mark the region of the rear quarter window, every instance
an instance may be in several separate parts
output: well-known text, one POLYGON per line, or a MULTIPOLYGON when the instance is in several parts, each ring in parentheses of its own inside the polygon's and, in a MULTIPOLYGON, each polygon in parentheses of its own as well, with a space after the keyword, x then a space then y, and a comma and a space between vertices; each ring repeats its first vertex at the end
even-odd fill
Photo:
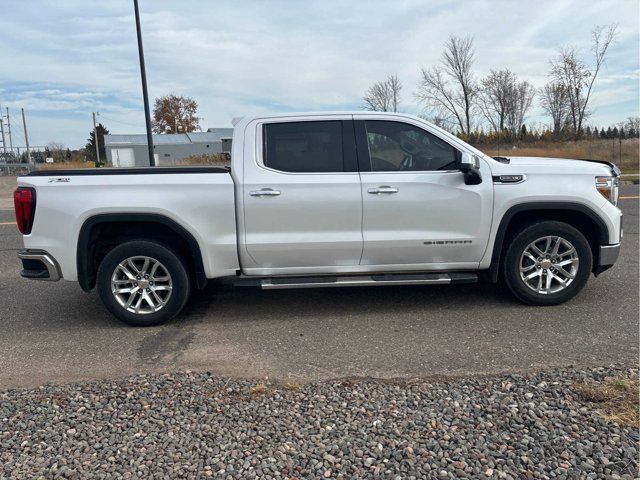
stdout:
POLYGON ((344 158, 342 142, 342 121, 310 121, 308 122, 294 122, 272 123, 263 125, 263 162, 266 167, 283 172, 306 173, 344 172, 344 158))

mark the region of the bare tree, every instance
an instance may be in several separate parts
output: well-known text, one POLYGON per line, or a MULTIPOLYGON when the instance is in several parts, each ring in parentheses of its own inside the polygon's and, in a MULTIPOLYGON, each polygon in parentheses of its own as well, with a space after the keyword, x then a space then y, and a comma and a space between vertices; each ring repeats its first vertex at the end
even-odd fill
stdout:
POLYGON ((496 71, 492 70, 488 76, 481 81, 482 88, 479 95, 479 103, 481 111, 495 132, 501 132, 507 129, 516 137, 532 104, 535 93, 534 87, 526 81, 518 82, 516 75, 508 69, 496 71))
POLYGON ((497 132, 501 132, 505 129, 508 112, 516 80, 516 76, 509 69, 499 70, 500 71, 491 70, 490 74, 481 81, 482 89, 479 96, 479 102, 481 111, 493 130, 497 132))
POLYGON ((367 90, 363 98, 366 110, 389 112, 397 112, 400 101, 400 93, 402 89, 402 85, 399 79, 396 75, 391 75, 383 81, 377 82, 367 90))
POLYGON ((478 90, 472 71, 474 59, 473 41, 471 37, 462 38, 451 36, 446 42, 444 51, 439 65, 426 69, 421 69, 422 79, 416 94, 417 99, 426 106, 435 110, 435 115, 448 121, 451 125, 455 125, 464 134, 469 134, 471 130, 472 118, 478 90))
POLYGON ((547 114, 552 117, 554 135, 559 135, 566 121, 569 107, 568 102, 568 96, 566 88, 563 83, 555 82, 549 82, 539 90, 540 100, 540 105, 547 114))
POLYGON ((65 152, 66 148, 64 144, 58 142, 52 141, 47 144, 45 149, 54 160, 54 162, 61 162, 65 161, 65 152))
POLYGON ((524 122, 527 113, 530 109, 535 95, 535 89, 528 81, 523 81, 518 83, 514 83, 512 87, 511 94, 509 98, 507 112, 507 126, 513 135, 517 136, 524 122))
POLYGON ((588 105, 594 84, 604 63, 607 51, 615 37, 617 25, 613 24, 606 26, 597 26, 592 33, 592 51, 594 55, 594 64, 590 69, 578 56, 576 47, 567 47, 561 48, 558 57, 551 62, 551 74, 554 80, 564 85, 567 92, 570 119, 576 137, 580 137, 584 120, 589 117, 588 105))
POLYGON ((640 130, 640 117, 636 116, 634 117, 628 117, 625 123, 625 128, 630 135, 630 137, 637 137, 640 130))

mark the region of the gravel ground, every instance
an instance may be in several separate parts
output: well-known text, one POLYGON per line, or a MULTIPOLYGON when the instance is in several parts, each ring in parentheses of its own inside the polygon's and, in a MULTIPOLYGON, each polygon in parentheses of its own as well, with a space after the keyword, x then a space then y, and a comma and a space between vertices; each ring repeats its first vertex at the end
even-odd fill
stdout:
POLYGON ((616 367, 589 369, 562 369, 527 375, 510 375, 450 380, 397 382, 369 380, 328 381, 303 385, 274 385, 247 380, 234 380, 203 373, 141 375, 115 380, 7 391, 0 394, 0 477, 13 478, 205 478, 516 478, 636 478, 638 474, 638 432, 601 419, 592 406, 581 403, 572 385, 579 379, 601 381, 608 376, 637 377, 639 371, 616 367))

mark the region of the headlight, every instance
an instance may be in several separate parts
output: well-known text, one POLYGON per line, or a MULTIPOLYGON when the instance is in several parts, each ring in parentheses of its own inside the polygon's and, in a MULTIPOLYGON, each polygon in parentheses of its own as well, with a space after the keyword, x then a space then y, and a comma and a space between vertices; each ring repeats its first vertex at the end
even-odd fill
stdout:
POLYGON ((609 176, 599 176, 595 178, 595 185, 597 190, 608 200, 614 205, 617 205, 618 198, 619 192, 619 177, 609 176))

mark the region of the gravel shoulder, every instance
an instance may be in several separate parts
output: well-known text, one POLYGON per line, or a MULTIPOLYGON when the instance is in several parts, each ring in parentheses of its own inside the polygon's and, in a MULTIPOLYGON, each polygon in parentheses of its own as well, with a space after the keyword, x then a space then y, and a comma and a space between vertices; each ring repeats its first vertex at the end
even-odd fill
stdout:
POLYGON ((594 406, 581 399, 573 386, 580 380, 603 382, 607 377, 638 378, 638 370, 616 366, 604 368, 550 370, 524 375, 505 375, 444 380, 385 381, 362 379, 327 381, 304 384, 274 384, 195 373, 139 375, 116 380, 10 390, 0 393, 0 477, 14 478, 286 478, 636 478, 638 474, 638 431, 603 419, 594 406))

